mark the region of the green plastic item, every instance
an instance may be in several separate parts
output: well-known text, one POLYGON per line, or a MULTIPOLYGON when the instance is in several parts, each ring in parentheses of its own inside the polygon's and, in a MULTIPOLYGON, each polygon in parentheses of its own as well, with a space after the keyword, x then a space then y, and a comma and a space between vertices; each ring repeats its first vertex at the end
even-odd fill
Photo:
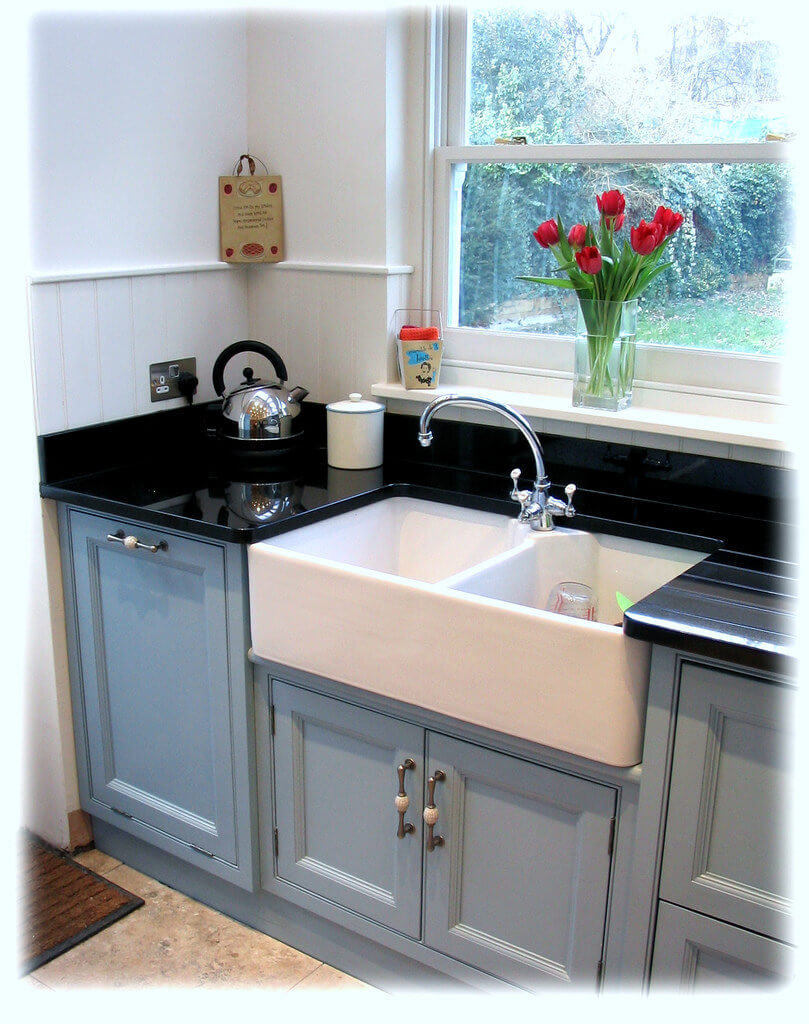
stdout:
POLYGON ((617 604, 622 613, 625 613, 635 602, 619 591, 616 591, 615 595, 617 604))

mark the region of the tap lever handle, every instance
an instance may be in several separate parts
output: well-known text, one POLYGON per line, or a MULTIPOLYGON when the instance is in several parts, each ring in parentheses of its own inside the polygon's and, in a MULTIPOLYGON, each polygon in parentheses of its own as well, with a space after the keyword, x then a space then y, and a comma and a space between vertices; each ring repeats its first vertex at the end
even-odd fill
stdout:
POLYGON ((575 509, 572 503, 573 496, 577 488, 575 484, 569 483, 564 490, 567 500, 567 501, 564 513, 566 517, 573 517, 575 514, 575 509))
POLYGON ((531 495, 530 491, 518 489, 518 482, 521 475, 520 469, 516 468, 511 471, 510 475, 513 482, 512 489, 510 495, 511 499, 519 502, 522 509, 526 505, 531 495))

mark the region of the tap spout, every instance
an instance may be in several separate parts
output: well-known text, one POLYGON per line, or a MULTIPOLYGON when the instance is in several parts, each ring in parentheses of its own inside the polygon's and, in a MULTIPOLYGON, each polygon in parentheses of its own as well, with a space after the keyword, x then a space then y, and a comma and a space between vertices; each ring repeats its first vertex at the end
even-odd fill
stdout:
POLYGON ((532 452, 535 463, 535 488, 547 484, 542 447, 537 437, 526 418, 505 404, 487 398, 450 394, 434 399, 424 410, 420 418, 418 435, 419 443, 424 447, 430 447, 433 437, 428 425, 435 413, 445 406, 452 404, 484 407, 498 412, 513 424, 524 436, 532 452))

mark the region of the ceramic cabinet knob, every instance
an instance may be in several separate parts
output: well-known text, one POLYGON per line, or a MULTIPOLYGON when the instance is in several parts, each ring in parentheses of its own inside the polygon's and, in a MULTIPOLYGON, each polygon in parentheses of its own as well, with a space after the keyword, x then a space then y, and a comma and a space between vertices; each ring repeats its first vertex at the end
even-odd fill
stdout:
POLYGON ((439 818, 439 813, 437 807, 433 806, 424 807, 423 815, 423 819, 428 826, 432 826, 436 824, 439 818))

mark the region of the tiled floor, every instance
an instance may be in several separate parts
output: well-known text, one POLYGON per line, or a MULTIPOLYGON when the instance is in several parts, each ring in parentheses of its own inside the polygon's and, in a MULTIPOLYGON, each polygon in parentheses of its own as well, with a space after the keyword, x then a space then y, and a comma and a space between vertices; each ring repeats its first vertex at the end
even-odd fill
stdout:
POLYGON ((243 988, 290 992, 337 991, 355 994, 377 993, 370 986, 242 924, 142 874, 103 853, 93 850, 77 856, 76 861, 144 899, 145 905, 31 973, 24 981, 30 987, 64 991, 71 988, 137 988, 164 987, 205 989, 243 988))

